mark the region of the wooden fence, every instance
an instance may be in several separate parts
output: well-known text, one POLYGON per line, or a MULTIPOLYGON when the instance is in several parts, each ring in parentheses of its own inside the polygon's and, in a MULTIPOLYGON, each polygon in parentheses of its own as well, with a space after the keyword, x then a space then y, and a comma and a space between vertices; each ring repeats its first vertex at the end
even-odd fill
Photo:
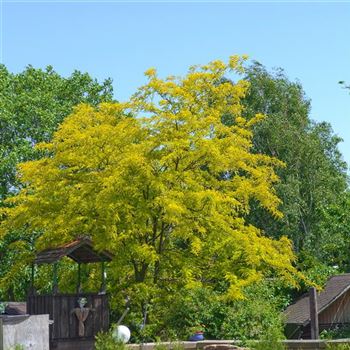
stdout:
POLYGON ((45 295, 29 295, 27 301, 27 312, 32 315, 44 314, 48 314, 53 323, 50 327, 50 343, 53 345, 49 348, 55 348, 57 343, 69 341, 78 343, 84 340, 89 340, 93 341, 96 334, 102 330, 106 331, 109 327, 109 317, 108 298, 106 294, 86 293, 80 294, 67 294, 45 295), (87 301, 85 308, 87 316, 83 323, 83 328, 79 321, 76 312, 78 308, 78 299, 84 297, 87 301))

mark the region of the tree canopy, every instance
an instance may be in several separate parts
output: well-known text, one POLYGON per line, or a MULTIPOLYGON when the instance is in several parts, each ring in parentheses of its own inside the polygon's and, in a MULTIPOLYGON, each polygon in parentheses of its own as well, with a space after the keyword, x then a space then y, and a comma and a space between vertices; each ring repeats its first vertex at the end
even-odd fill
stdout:
MULTIPOLYGON (((88 74, 75 71, 68 77, 59 76, 50 66, 43 70, 28 66, 24 71, 17 74, 10 73, 5 66, 0 64, 0 207, 6 198, 15 194, 21 185, 16 177, 16 167, 19 162, 40 158, 41 154, 33 147, 39 142, 50 140, 54 131, 67 115, 72 112, 73 106, 82 102, 96 105, 104 101, 112 101, 112 87, 110 79, 100 84, 88 74)), ((25 230, 12 231, 3 236, 0 241, 0 275, 1 281, 0 296, 5 295, 11 300, 23 297, 26 293, 28 267, 31 256, 30 252, 33 248, 36 236, 25 230)))
POLYGON ((280 179, 275 188, 278 196, 282 202, 280 208, 284 215, 280 220, 276 220, 257 205, 251 211, 248 221, 264 230, 266 235, 277 238, 286 234, 293 242, 294 250, 299 254, 301 263, 305 263, 305 267, 315 264, 315 259, 329 265, 340 264, 342 268, 346 268, 344 257, 345 250, 349 249, 348 227, 350 222, 346 218, 345 212, 348 207, 348 188, 347 167, 338 148, 338 144, 342 141, 333 131, 329 123, 312 121, 310 117, 310 101, 307 99, 300 83, 290 81, 281 69, 270 74, 261 64, 255 63, 246 70, 246 78, 250 83, 249 92, 244 99, 245 113, 246 118, 255 113, 263 113, 267 115, 265 119, 254 127, 253 148, 254 152, 261 153, 276 157, 287 165, 283 168, 278 168, 277 173, 280 179), (313 259, 308 264, 305 254, 313 259))
POLYGON ((59 123, 72 111, 72 107, 79 103, 84 102, 95 105, 103 101, 112 101, 112 90, 111 81, 107 80, 100 84, 88 74, 77 71, 67 78, 60 76, 50 65, 44 70, 38 69, 28 66, 23 72, 16 74, 10 73, 4 65, 0 65, 0 168, 0 203, 11 191, 15 191, 17 184, 15 176, 17 164, 37 157, 33 145, 39 142, 50 140, 59 123))
POLYGON ((278 179, 273 168, 284 165, 275 158, 252 152, 252 127, 264 117, 258 113, 248 120, 242 117, 243 108, 242 99, 247 93, 248 85, 245 80, 222 83, 223 76, 242 73, 243 58, 233 56, 228 64, 216 60, 205 66, 192 67, 185 77, 160 79, 153 68, 147 71, 148 82, 127 103, 103 103, 96 107, 84 104, 75 108, 73 113, 63 121, 50 142, 41 143, 35 148, 44 154, 40 159, 23 163, 19 167, 20 180, 24 186, 17 195, 7 200, 7 207, 2 210, 1 233, 25 227, 28 232, 41 232, 36 245, 40 248, 56 245, 82 235, 91 235, 97 247, 113 249, 116 254, 114 274, 121 288, 137 290, 142 296, 153 295, 156 290, 182 287, 190 288, 211 284, 214 289, 216 281, 225 281, 224 294, 230 299, 242 298, 242 288, 267 276, 277 276, 289 283, 295 283, 297 272, 293 266, 294 257, 289 240, 283 236, 278 240, 263 236, 257 227, 246 223, 244 218, 250 211, 250 204, 253 199, 274 217, 282 216, 277 206, 281 203, 273 188, 278 179), (229 126, 222 123, 222 115, 231 115, 232 122, 229 126))

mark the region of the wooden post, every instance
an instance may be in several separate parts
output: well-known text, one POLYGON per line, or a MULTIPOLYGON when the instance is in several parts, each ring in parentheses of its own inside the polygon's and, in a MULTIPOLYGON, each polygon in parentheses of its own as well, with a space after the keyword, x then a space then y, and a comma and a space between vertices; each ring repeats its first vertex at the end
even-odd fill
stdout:
POLYGON ((56 261, 53 265, 53 295, 54 295, 58 293, 58 278, 57 274, 58 264, 56 261))
POLYGON ((77 288, 76 293, 79 294, 81 293, 81 265, 82 264, 78 263, 78 275, 77 288))
POLYGON ((106 281, 105 268, 105 264, 103 260, 101 263, 101 283, 100 294, 104 294, 106 291, 106 281))
POLYGON ((31 265, 31 274, 30 289, 29 293, 30 295, 34 295, 35 293, 35 286, 34 288, 35 281, 34 283, 35 277, 35 267, 33 262, 31 265))
POLYGON ((318 313, 317 296, 317 292, 315 287, 311 287, 309 293, 310 311, 310 315, 311 335, 311 339, 318 339, 319 337, 319 332, 318 313))

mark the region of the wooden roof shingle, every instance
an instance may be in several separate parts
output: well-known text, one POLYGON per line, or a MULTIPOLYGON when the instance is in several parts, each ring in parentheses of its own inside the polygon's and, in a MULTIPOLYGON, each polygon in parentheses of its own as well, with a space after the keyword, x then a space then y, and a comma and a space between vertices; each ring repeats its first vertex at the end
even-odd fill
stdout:
POLYGON ((101 251, 95 250, 91 240, 87 238, 83 238, 53 249, 47 249, 37 254, 35 261, 36 264, 53 263, 59 260, 65 256, 70 258, 78 263, 92 263, 106 261, 111 261, 113 257, 111 253, 105 250, 101 251))
MULTIPOLYGON (((332 276, 326 283, 325 287, 322 291, 317 294, 318 308, 318 312, 319 314, 350 289, 350 273, 332 276)), ((287 307, 287 308, 284 312, 286 319, 287 324, 307 325, 310 321, 309 293, 306 293, 295 302, 287 307)))

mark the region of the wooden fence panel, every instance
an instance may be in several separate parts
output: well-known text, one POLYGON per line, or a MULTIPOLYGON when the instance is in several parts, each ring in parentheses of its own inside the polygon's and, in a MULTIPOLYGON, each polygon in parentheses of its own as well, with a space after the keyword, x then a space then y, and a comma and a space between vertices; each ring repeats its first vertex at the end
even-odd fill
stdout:
POLYGON ((87 300, 86 307, 90 309, 88 316, 84 323, 85 329, 84 338, 94 338, 97 333, 102 330, 108 330, 109 326, 109 319, 108 296, 105 294, 95 294, 83 293, 81 294, 34 295, 28 296, 27 303, 28 313, 33 315, 44 314, 49 314, 50 319, 54 321, 51 329, 50 336, 51 340, 80 339, 79 334, 79 324, 78 319, 73 310, 78 307, 78 299, 84 296, 87 300))

